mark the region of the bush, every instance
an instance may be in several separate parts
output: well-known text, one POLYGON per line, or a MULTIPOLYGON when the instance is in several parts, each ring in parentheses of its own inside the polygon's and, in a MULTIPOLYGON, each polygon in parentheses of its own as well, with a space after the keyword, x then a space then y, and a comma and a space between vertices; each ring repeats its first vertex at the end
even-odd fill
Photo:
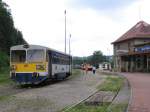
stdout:
POLYGON ((2 68, 8 67, 9 63, 9 56, 5 53, 0 51, 0 70, 4 69, 2 68))
POLYGON ((123 84, 124 78, 117 76, 112 76, 114 77, 108 76, 105 82, 99 86, 98 87, 99 90, 102 91, 107 91, 118 92, 121 88, 123 84))

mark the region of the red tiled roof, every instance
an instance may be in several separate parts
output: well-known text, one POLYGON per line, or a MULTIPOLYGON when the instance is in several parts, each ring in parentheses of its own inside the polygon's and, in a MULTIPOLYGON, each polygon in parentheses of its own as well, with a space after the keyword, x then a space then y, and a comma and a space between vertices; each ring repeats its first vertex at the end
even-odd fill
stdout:
POLYGON ((141 21, 139 22, 124 34, 122 36, 112 43, 112 44, 121 42, 127 40, 137 38, 141 38, 139 39, 144 38, 150 38, 150 24, 147 23, 143 21, 141 21))

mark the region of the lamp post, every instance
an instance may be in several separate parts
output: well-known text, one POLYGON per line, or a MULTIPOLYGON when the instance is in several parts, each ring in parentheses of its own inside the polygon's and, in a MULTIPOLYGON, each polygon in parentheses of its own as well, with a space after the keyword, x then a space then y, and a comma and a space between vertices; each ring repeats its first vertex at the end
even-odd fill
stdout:
POLYGON ((69 36, 69 55, 71 55, 71 46, 70 46, 71 34, 69 36))
POLYGON ((64 11, 65 17, 65 54, 66 52, 66 10, 64 11))
POLYGON ((70 46, 71 34, 69 36, 69 50, 70 60, 69 60, 71 67, 70 65, 69 69, 72 74, 72 68, 71 70, 72 66, 71 68, 72 64, 72 60, 71 55, 71 46, 70 46))

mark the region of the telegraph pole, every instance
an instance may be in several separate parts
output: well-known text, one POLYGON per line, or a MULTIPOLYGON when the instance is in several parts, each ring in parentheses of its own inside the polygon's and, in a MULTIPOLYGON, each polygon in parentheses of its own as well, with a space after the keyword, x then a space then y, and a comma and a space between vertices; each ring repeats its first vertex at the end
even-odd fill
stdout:
POLYGON ((65 17, 65 54, 66 52, 66 10, 64 11, 65 17))
POLYGON ((71 48, 70 44, 72 43, 70 43, 71 37, 71 33, 69 36, 69 55, 71 55, 71 48))

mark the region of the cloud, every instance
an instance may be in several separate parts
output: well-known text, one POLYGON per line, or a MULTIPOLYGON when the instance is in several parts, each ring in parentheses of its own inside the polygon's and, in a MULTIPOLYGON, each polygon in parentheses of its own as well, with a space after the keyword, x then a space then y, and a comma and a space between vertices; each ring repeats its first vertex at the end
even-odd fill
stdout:
POLYGON ((85 0, 73 0, 69 2, 70 6, 76 8, 82 8, 80 9, 91 8, 97 10, 104 10, 102 11, 106 10, 104 11, 108 10, 112 10, 113 8, 113 10, 123 7, 127 6, 127 5, 132 3, 133 2, 137 0, 87 0, 89 1, 85 0))
POLYGON ((72 34, 71 41, 71 51, 74 56, 85 56, 90 55, 96 50, 101 50, 105 54, 113 54, 113 49, 110 43, 114 41, 140 20, 139 17, 139 7, 141 4, 141 18, 146 21, 150 23, 150 15, 148 11, 150 10, 148 3, 150 4, 149 0, 134 0, 131 2, 128 0, 126 1, 116 0, 116 2, 110 3, 112 2, 106 3, 109 1, 99 0, 94 1, 80 0, 82 1, 76 0, 72 0, 70 3, 70 0, 12 0, 3 0, 10 5, 15 23, 15 26, 21 30, 22 30, 25 39, 31 44, 37 44, 47 46, 51 48, 59 50, 64 52, 64 10, 67 9, 67 14, 66 12, 67 20, 67 52, 69 51, 68 48, 69 35, 72 34))

